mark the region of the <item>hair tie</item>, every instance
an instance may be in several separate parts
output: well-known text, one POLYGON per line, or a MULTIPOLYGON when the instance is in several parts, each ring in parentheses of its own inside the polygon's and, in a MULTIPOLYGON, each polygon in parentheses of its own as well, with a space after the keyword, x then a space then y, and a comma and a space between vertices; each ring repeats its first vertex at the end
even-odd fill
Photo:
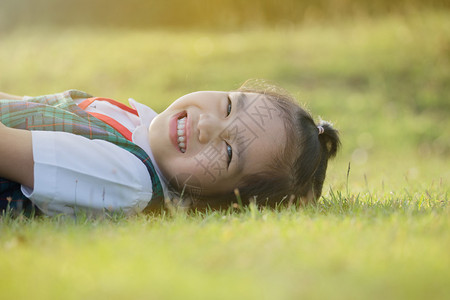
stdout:
POLYGON ((318 134, 320 135, 320 134, 324 133, 324 128, 321 126, 317 126, 318 130, 319 130, 318 134))

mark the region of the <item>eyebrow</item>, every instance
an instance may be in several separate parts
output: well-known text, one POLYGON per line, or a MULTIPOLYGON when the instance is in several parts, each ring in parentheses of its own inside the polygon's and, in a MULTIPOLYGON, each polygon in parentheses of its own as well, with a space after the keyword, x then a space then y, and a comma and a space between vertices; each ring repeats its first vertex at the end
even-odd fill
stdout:
MULTIPOLYGON (((237 154, 238 152, 237 159, 237 173, 240 174, 244 168, 245 164, 245 157, 243 151, 242 146, 240 143, 236 142, 237 154)), ((246 95, 244 93, 240 92, 238 95, 237 99, 236 108, 236 115, 242 112, 243 109, 245 105, 244 100, 246 99, 246 95)), ((238 117, 237 115, 236 118, 238 117)))
POLYGON ((246 96, 243 92, 239 92, 238 94, 237 101, 237 109, 236 107, 237 112, 241 111, 244 107, 245 103, 244 102, 244 98, 245 100, 246 96))

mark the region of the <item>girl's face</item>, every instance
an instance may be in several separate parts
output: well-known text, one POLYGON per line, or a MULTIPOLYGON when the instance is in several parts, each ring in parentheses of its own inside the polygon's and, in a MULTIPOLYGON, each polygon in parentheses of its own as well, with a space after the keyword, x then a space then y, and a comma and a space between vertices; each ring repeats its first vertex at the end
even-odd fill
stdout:
POLYGON ((187 186, 196 192, 208 195, 232 191, 244 176, 266 171, 269 164, 280 155, 286 141, 286 133, 281 113, 265 95, 254 93, 205 91, 188 94, 179 98, 153 120, 149 128, 149 143, 158 166, 165 177, 168 181, 180 187, 187 186))

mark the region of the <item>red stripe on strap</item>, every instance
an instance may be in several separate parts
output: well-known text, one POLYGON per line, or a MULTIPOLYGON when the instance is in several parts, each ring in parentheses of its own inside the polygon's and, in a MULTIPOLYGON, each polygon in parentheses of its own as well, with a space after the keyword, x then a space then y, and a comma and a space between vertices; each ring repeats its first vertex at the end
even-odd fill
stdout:
POLYGON ((108 98, 98 97, 94 97, 92 98, 88 98, 81 102, 81 103, 77 105, 84 110, 91 104, 95 101, 105 101, 110 103, 120 108, 121 109, 133 114, 138 115, 138 114, 136 110, 122 103, 115 100, 108 98))
POLYGON ((129 130, 124 126, 112 118, 108 116, 99 113, 87 112, 89 114, 99 119, 112 127, 125 137, 127 140, 132 141, 132 132, 129 130))
MULTIPOLYGON (((86 112, 89 114, 99 119, 112 127, 125 137, 127 140, 132 141, 132 132, 120 123, 114 119, 110 117, 103 114, 92 112, 86 112)), ((110 103, 116 106, 121 109, 138 116, 138 114, 136 110, 129 107, 124 104, 110 98, 96 97, 86 99, 77 105, 82 109, 85 110, 95 101, 105 101, 110 103)))
POLYGON ((86 99, 77 105, 82 109, 84 110, 91 104, 95 101, 95 98, 88 98, 86 99))

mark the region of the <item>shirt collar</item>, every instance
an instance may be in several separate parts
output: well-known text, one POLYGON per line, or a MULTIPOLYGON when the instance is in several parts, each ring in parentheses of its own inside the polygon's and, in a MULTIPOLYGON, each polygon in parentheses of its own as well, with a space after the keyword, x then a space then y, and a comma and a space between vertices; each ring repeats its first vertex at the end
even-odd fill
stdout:
POLYGON ((149 144, 148 129, 150 125, 153 120, 158 114, 153 110, 149 107, 136 101, 135 99, 129 98, 129 102, 132 107, 136 109, 139 117, 140 123, 133 132, 132 137, 132 141, 141 148, 148 154, 159 177, 163 188, 164 196, 167 197, 168 195, 168 189, 166 180, 162 174, 155 160, 154 156, 152 152, 149 144))

